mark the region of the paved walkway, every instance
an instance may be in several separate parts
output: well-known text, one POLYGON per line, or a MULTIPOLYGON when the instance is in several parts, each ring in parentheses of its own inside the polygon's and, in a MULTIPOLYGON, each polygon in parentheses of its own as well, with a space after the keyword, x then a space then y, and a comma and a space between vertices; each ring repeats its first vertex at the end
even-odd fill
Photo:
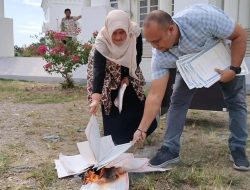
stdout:
MULTIPOLYGON (((41 82, 62 82, 63 80, 61 76, 56 74, 50 75, 44 71, 43 66, 43 65, 47 63, 41 58, 27 57, 16 57, 12 58, 0 58, 0 78, 20 80, 36 81, 41 82)), ((147 82, 151 82, 151 70, 150 63, 151 59, 149 58, 143 58, 142 60, 141 67, 144 75, 147 82)), ((79 68, 75 71, 73 73, 73 77, 76 82, 81 83, 85 83, 86 81, 86 65, 83 65, 83 66, 79 68)), ((250 75, 247 75, 246 78, 247 88, 249 92, 250 90, 250 75)), ((246 57, 245 60, 247 65, 250 71, 250 57, 246 57)))
MULTIPOLYGON (((62 77, 58 74, 49 75, 48 73, 44 71, 43 67, 46 63, 45 61, 40 58, 30 57, 15 57, 13 58, 0 58, 0 78, 10 79, 23 80, 33 81, 44 82, 59 82, 63 81, 62 77)), ((86 65, 83 65, 75 71, 73 73, 73 77, 76 82, 86 82, 86 65)), ((143 59, 141 66, 142 69, 147 82, 151 82, 150 67, 150 62, 151 60, 147 58, 148 59, 143 59)))

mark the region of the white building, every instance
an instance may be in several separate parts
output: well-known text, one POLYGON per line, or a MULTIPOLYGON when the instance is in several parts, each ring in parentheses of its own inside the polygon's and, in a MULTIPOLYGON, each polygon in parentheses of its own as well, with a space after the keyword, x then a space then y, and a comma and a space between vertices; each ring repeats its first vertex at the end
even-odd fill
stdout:
MULTIPOLYGON (((99 30, 103 26, 106 14, 113 8, 117 8, 128 12, 132 20, 138 23, 138 25, 142 26, 143 21, 147 13, 153 10, 159 9, 167 12, 172 15, 175 13, 180 11, 193 4, 198 3, 212 4, 217 6, 224 10, 230 17, 241 24, 245 28, 250 32, 249 27, 250 29, 250 0, 181 0, 43 0, 41 5, 44 11, 45 15, 45 21, 43 27, 43 31, 50 29, 59 30, 60 22, 64 14, 64 9, 69 7, 72 11, 72 15, 82 15, 81 24, 83 34, 80 38, 80 40, 87 41, 95 30, 99 30)), ((144 57, 151 57, 151 49, 150 45, 145 43, 144 52, 144 57)), ((250 38, 249 36, 247 55, 250 56, 250 38)))
POLYGON ((13 20, 9 18, 5 18, 4 15, 4 0, 0 0, 0 57, 13 57, 14 55, 14 45, 13 28, 13 20))

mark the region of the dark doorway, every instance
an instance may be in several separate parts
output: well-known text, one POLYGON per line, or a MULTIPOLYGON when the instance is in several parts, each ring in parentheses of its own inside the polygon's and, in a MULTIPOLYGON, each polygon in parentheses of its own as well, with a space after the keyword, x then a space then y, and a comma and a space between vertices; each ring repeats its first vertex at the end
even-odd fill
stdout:
MULTIPOLYGON (((226 104, 223 98, 222 91, 221 91, 219 83, 215 83, 214 85, 209 88, 202 88, 197 90, 196 94, 195 94, 191 104, 190 109, 206 110, 217 111, 225 111, 225 108, 227 108, 226 104)), ((173 85, 175 81, 176 71, 176 69, 170 69, 170 76, 166 91, 164 98, 162 102, 161 115, 165 114, 167 111, 170 104, 170 98, 172 94, 173 90, 173 85)))

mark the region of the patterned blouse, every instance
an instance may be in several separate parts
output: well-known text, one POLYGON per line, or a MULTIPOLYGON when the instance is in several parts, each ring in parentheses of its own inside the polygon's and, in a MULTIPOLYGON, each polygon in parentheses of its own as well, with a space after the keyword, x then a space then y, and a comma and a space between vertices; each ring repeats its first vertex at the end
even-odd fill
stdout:
POLYGON ((69 19, 64 17, 63 19, 62 17, 61 26, 61 30, 62 32, 66 32, 67 36, 72 37, 76 37, 77 35, 77 22, 76 22, 78 19, 78 17, 73 17, 72 15, 69 19))

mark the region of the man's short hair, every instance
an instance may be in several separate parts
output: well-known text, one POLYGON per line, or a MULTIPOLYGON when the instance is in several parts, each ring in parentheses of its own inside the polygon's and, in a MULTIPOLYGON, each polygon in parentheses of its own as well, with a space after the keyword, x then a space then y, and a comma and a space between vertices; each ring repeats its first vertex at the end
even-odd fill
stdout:
POLYGON ((168 26, 168 25, 173 23, 172 17, 167 13, 165 11, 159 10, 155 10, 151 12, 150 12, 146 17, 144 20, 144 24, 143 24, 144 26, 151 22, 156 22, 160 25, 164 27, 168 26))
POLYGON ((71 10, 68 8, 64 10, 64 12, 65 14, 68 10, 71 14, 71 10))

